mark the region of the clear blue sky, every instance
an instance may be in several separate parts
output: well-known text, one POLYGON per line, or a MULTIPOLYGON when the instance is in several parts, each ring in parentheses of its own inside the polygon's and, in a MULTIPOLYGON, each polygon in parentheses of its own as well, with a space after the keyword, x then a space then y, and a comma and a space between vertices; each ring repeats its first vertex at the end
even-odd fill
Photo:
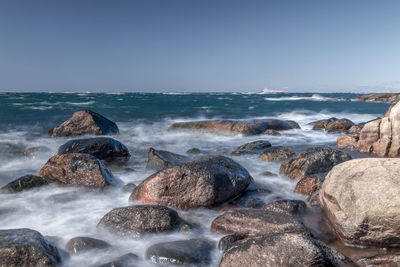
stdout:
POLYGON ((357 92, 364 91, 400 90, 400 1, 392 0, 299 1, 217 0, 107 0, 0 0, 0 91, 163 91, 257 91, 265 88, 320 92, 345 91, 357 92))

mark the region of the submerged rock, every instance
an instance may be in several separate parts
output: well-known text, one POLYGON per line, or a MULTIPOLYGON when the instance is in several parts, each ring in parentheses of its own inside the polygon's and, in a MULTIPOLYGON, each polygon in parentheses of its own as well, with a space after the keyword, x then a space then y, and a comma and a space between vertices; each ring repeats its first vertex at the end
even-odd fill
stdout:
POLYGON ((295 129, 301 129, 300 125, 295 121, 291 120, 287 120, 288 123, 295 129))
POLYGON ((190 239, 188 240, 180 240, 176 241, 159 243, 151 246, 147 249, 146 254, 146 258, 151 260, 153 263, 165 265, 207 265, 211 263, 211 252, 214 246, 211 242, 201 239, 190 239))
POLYGON ((148 152, 148 159, 146 167, 148 169, 152 169, 157 171, 162 170, 166 168, 171 167, 190 160, 190 158, 186 156, 177 154, 171 152, 160 150, 155 150, 154 148, 150 148, 148 152))
POLYGON ((189 149, 185 152, 188 154, 200 154, 201 152, 201 150, 197 148, 193 148, 189 149))
POLYGON ((287 159, 295 154, 292 150, 286 147, 280 146, 276 146, 278 147, 273 147, 265 151, 260 154, 259 159, 265 161, 282 161, 287 159))
POLYGON ((211 225, 211 230, 215 232, 230 234, 234 234, 242 236, 254 236, 265 235, 275 233, 297 233, 307 235, 311 235, 310 231, 304 226, 304 224, 295 217, 281 212, 276 212, 262 209, 244 208, 240 208, 229 210, 215 219, 214 220, 211 225))
POLYGON ((22 155, 26 148, 25 145, 19 143, 17 144, 6 142, 0 142, 0 152, 2 157, 5 158, 9 159, 16 158, 20 157, 22 155))
POLYGON ((334 167, 326 177, 321 189, 320 196, 321 205, 326 214, 339 237, 346 242, 359 245, 367 245, 388 247, 389 246, 400 246, 400 226, 399 221, 400 199, 400 181, 399 177, 400 169, 400 159, 376 158, 366 158, 348 161, 334 167))
POLYGON ((111 173, 103 163, 98 159, 88 154, 71 153, 71 154, 56 155, 49 159, 40 171, 39 175, 45 179, 52 180, 60 184, 67 185, 80 185, 93 188, 101 188, 116 183, 116 182, 111 173))
POLYGON ((49 130, 48 135, 52 137, 72 136, 87 135, 91 134, 94 135, 107 135, 118 134, 119 130, 116 124, 105 117, 95 112, 88 110, 82 110, 74 113, 69 119, 53 129, 49 130))
POLYGON ((289 158, 283 162, 280 168, 280 173, 283 174, 292 179, 300 179, 310 175, 315 174, 327 172, 334 166, 340 163, 351 159, 350 155, 339 150, 336 150, 329 147, 314 147, 293 156, 289 158))
POLYGON ((139 264, 137 263, 139 258, 136 254, 130 253, 128 253, 112 260, 109 262, 99 265, 95 266, 98 267, 139 267, 139 264))
POLYGON ((331 249, 321 242, 310 237, 292 233, 285 233, 281 234, 277 234, 255 237, 237 241, 224 252, 219 267, 234 267, 279 266, 307 266, 311 267, 318 266, 344 266, 352 263, 346 257, 335 250, 331 249))
POLYGON ((257 140, 259 141, 255 141, 248 143, 247 143, 238 147, 235 151, 231 152, 231 154, 235 155, 239 155, 247 153, 252 153, 269 148, 271 147, 271 143, 269 141, 265 140, 257 140))
POLYGON ((12 229, 8 230, 0 230, 0 262, 1 266, 19 267, 42 266, 40 267, 55 266, 62 261, 58 249, 49 243, 39 232, 29 229, 12 229))
POLYGON ((28 190, 33 188, 42 186, 47 185, 53 181, 48 179, 42 178, 38 176, 32 175, 25 175, 11 182, 4 186, 0 189, 0 192, 11 193, 22 192, 20 191, 28 190))
POLYGON ((124 185, 121 189, 122 192, 127 193, 129 192, 130 194, 137 186, 137 185, 133 183, 128 183, 124 185))
POLYGON ((102 240, 97 239, 89 237, 75 237, 73 238, 67 242, 65 249, 70 253, 77 254, 91 250, 98 249, 105 249, 111 247, 108 243, 102 240))
POLYGON ((124 162, 128 161, 131 156, 126 146, 118 141, 112 138, 106 137, 94 137, 96 138, 77 139, 71 140, 60 146, 57 152, 58 155, 73 153, 84 153, 89 154, 101 160, 108 162, 124 162))
POLYGON ((263 119, 261 120, 217 120, 199 121, 191 122, 175 123, 170 126, 169 130, 176 130, 181 129, 191 130, 211 132, 221 132, 239 134, 252 135, 263 134, 267 130, 288 130, 294 128, 286 121, 270 119, 263 119))
POLYGON ((178 215, 176 211, 164 206, 146 205, 140 206, 131 206, 119 208, 116 208, 107 213, 99 222, 99 226, 122 236, 139 237, 145 234, 152 233, 167 232, 171 232, 176 230, 185 223, 178 215))
POLYGON ((223 156, 210 156, 183 163, 179 165, 168 168, 158 172, 145 179, 132 193, 130 197, 130 201, 136 201, 141 204, 157 204, 177 207, 182 208, 209 207, 221 203, 238 195, 246 189, 253 179, 248 172, 242 166, 231 159, 223 156))
POLYGON ((44 146, 36 146, 34 147, 30 147, 24 150, 22 153, 23 156, 30 158, 36 157, 38 155, 43 152, 49 152, 50 150, 50 149, 44 146))

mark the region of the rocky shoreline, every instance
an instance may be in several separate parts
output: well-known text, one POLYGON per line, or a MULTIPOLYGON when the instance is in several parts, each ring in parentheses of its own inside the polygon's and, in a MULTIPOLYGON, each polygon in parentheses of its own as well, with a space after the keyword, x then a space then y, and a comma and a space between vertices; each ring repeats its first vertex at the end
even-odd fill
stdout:
MULTIPOLYGON (((117 140, 119 131, 118 126, 104 116, 89 110, 75 112, 71 118, 49 131, 49 137, 86 137, 67 140, 41 169, 38 175, 25 175, 2 187, 0 192, 11 195, 46 186, 76 186, 84 188, 95 194, 101 194, 111 188, 119 188, 130 193, 128 206, 115 208, 105 213, 96 226, 102 232, 124 238, 143 239, 147 236, 165 233, 179 233, 180 240, 156 243, 148 247, 144 258, 130 251, 97 266, 138 266, 139 259, 159 265, 183 265, 202 266, 211 264, 217 245, 221 254, 220 266, 376 266, 380 265, 395 266, 400 263, 400 250, 395 250, 400 244, 400 232, 398 228, 400 181, 397 175, 400 162, 395 158, 371 158, 370 154, 382 157, 399 157, 400 136, 397 132, 400 109, 400 103, 390 108, 385 116, 364 124, 356 124, 349 120, 333 118, 312 122, 313 130, 325 131, 330 134, 346 134, 338 138, 337 148, 327 147, 313 147, 297 153, 285 146, 275 146, 263 139, 242 145, 232 152, 215 155, 202 154, 201 148, 192 148, 186 156, 149 147, 146 169, 155 172, 138 184, 124 184, 112 173, 115 168, 122 168, 133 154, 125 145, 117 140), (306 202, 299 199, 279 199, 266 203, 257 197, 269 193, 270 189, 257 185, 250 173, 234 159, 247 154, 260 155, 258 160, 279 163, 282 178, 296 181, 294 192, 305 196, 306 202), (203 237, 194 217, 181 217, 180 212, 199 208, 214 210, 220 213, 209 225, 210 231, 223 236, 218 243, 203 237), (376 251, 373 256, 363 257, 351 255, 343 244, 365 247, 376 251), (367 153, 360 159, 352 159, 351 150, 367 153), (317 216, 321 224, 315 225, 309 221, 312 216, 317 216), (89 137, 92 135, 113 135, 113 137, 89 137)), ((60 245, 56 237, 44 236, 33 229, 0 229, 0 264, 6 266, 57 266, 68 263, 70 259, 88 251, 119 250, 98 236, 77 236, 60 245)), ((171 125, 170 130, 177 131, 188 130, 202 133, 206 132, 265 136, 278 135, 280 131, 296 130, 300 127, 296 122, 281 120, 221 120, 178 123, 171 125)), ((278 174, 266 173, 271 176, 278 174)))

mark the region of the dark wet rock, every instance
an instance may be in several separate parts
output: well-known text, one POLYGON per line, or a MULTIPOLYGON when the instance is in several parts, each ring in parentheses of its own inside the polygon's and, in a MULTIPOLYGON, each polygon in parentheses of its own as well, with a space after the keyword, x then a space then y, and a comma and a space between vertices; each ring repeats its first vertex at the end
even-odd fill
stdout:
POLYGON ((218 246, 219 250, 224 251, 228 248, 232 246, 236 241, 244 239, 244 237, 240 235, 229 235, 222 237, 219 241, 218 246))
POLYGON ((319 177, 315 177, 307 176, 298 181, 294 190, 295 193, 297 193, 305 195, 310 196, 321 187, 322 183, 321 179, 319 177))
POLYGON ((306 210, 306 205, 304 201, 298 200, 276 200, 263 206, 262 209, 270 211, 283 213, 291 215, 303 214, 306 210))
POLYGON ((286 160, 282 164, 280 168, 280 174, 283 174, 292 179, 300 179, 310 175, 327 172, 331 170, 334 166, 338 164, 351 159, 351 156, 348 154, 339 150, 333 149, 329 147, 313 147, 291 157, 286 160))
POLYGON ((265 204, 265 202, 258 198, 252 198, 248 200, 245 203, 245 207, 248 208, 260 208, 264 206, 265 204))
POLYGON ((329 132, 347 132, 354 124, 353 122, 347 119, 339 119, 328 123, 325 127, 325 130, 329 132))
POLYGON ((295 121, 291 120, 287 120, 288 123, 295 129, 301 129, 300 125, 295 121))
POLYGON ((69 119, 53 129, 49 130, 48 135, 52 137, 72 136, 87 135, 91 134, 94 135, 109 135, 118 134, 119 130, 116 124, 110 120, 103 116, 95 112, 88 110, 82 110, 74 113, 69 119))
POLYGON ((93 188, 101 188, 105 186, 117 183, 117 180, 113 177, 111 173, 102 162, 102 161, 89 154, 84 154, 72 153, 70 154, 56 155, 49 159, 40 171, 39 175, 45 179, 52 180, 63 185, 80 185, 93 188))
POLYGON ((94 137, 96 138, 77 139, 71 140, 59 147, 57 154, 59 155, 71 153, 84 153, 89 154, 97 158, 106 162, 112 162, 123 163, 129 160, 130 156, 131 156, 126 146, 118 141, 112 138, 106 137, 94 137))
POLYGON ((158 171, 186 162, 190 160, 190 158, 186 156, 177 154, 171 152, 160 150, 155 150, 154 148, 150 148, 148 152, 148 159, 147 163, 146 168, 158 171))
POLYGON ((352 150, 356 149, 359 138, 358 136, 339 136, 337 139, 337 147, 341 149, 352 150))
POLYGON ((232 267, 283 266, 302 266, 306 267, 323 266, 352 266, 351 261, 343 255, 325 245, 325 244, 310 237, 292 233, 285 233, 281 234, 277 234, 255 237, 237 241, 224 252, 219 267, 232 267))
POLYGON ((263 119, 261 120, 217 120, 199 121, 191 122, 175 123, 170 126, 169 130, 193 130, 205 132, 221 132, 239 134, 252 135, 263 134, 267 130, 288 130, 293 128, 288 122, 280 120, 268 119, 263 119))
POLYGON ((35 157, 41 153, 45 152, 49 152, 50 150, 49 148, 42 146, 37 146, 33 147, 30 147, 26 149, 22 152, 22 155, 26 157, 31 158, 35 157))
POLYGON ((231 206, 236 207, 240 207, 259 208, 261 207, 266 203, 260 199, 272 193, 270 189, 269 188, 265 188, 260 185, 251 184, 245 191, 235 198, 229 201, 228 204, 231 206))
POLYGON ((357 265, 363 267, 371 267, 375 266, 390 267, 398 267, 400 264, 400 252, 395 252, 397 253, 380 254, 373 256, 359 259, 357 262, 357 265))
POLYGON ((252 236, 265 235, 275 233, 297 233, 307 235, 311 235, 310 231, 305 227, 303 223, 294 216, 288 215, 284 213, 271 211, 262 209, 244 208, 239 208, 230 210, 229 210, 215 219, 214 220, 211 225, 211 230, 215 232, 230 234, 235 234, 243 236, 252 236))
POLYGON ((65 248, 68 252, 73 254, 77 254, 89 251, 89 250, 100 249, 105 249, 111 247, 108 243, 102 240, 89 237, 75 237, 70 240, 67 243, 65 248))
POLYGON ((219 204, 235 197, 244 191, 252 181, 252 177, 242 166, 231 159, 223 156, 210 156, 183 163, 160 171, 152 175, 143 181, 132 193, 130 197, 130 201, 136 201, 141 204, 157 204, 177 207, 182 208, 209 207, 219 204))
POLYGON ((147 249, 146 254, 146 258, 150 260, 154 263, 165 265, 206 265, 211 263, 211 252, 214 246, 211 242, 201 239, 190 239, 188 240, 180 240, 176 241, 159 243, 152 246, 147 249))
POLYGON ((262 132, 263 135, 277 136, 280 136, 281 134, 281 133, 275 130, 271 129, 268 129, 262 132))
POLYGON ((266 171, 261 173, 258 175, 265 176, 270 176, 274 177, 278 176, 278 174, 268 171, 266 171))
POLYGON ((201 152, 201 150, 197 148, 193 148, 189 149, 185 152, 188 154, 200 154, 201 152))
POLYGON ((0 266, 20 267, 43 266, 43 267, 54 266, 61 262, 61 258, 58 249, 47 241, 45 239, 39 232, 29 229, 12 229, 8 230, 0 230, 0 266))
POLYGON ((327 175, 322 185, 319 196, 322 208, 332 225, 338 237, 347 243, 358 245, 374 246, 381 247, 400 247, 400 225, 398 220, 399 216, 400 198, 400 185, 399 181, 400 165, 400 158, 362 158, 342 163, 334 167, 327 175))
POLYGON ((356 100, 357 101, 368 102, 385 102, 394 103, 399 101, 400 99, 400 93, 396 93, 389 92, 385 93, 375 93, 362 95, 357 97, 356 100))
POLYGON ((99 226, 122 236, 139 237, 144 234, 150 233, 167 232, 171 232, 177 230, 181 225, 185 223, 178 215, 176 211, 164 206, 146 205, 140 206, 131 206, 119 208, 116 208, 107 213, 99 222, 99 226))
POLYGON ((313 130, 318 130, 325 129, 328 124, 334 121, 339 120, 337 118, 333 117, 332 118, 319 120, 312 122, 309 124, 313 125, 313 130))
POLYGON ((275 146, 277 147, 273 147, 265 151, 260 154, 259 159, 265 161, 282 161, 287 159, 295 154, 292 150, 286 147, 282 146, 275 146))
POLYGON ((128 253, 112 260, 109 262, 95 266, 98 267, 139 267, 138 261, 139 257, 135 254, 131 253, 128 253))
POLYGON ((122 192, 126 193, 130 192, 131 193, 137 186, 136 184, 132 183, 128 183, 124 185, 121 190, 122 192))
POLYGON ((271 147, 271 143, 269 141, 265 140, 257 140, 259 141, 255 141, 248 143, 247 143, 238 147, 235 151, 231 152, 231 154, 235 155, 239 155, 247 153, 254 153, 258 151, 264 150, 271 147))
POLYGON ((19 192, 30 189, 46 185, 54 181, 48 179, 42 178, 38 176, 32 175, 25 175, 11 182, 4 186, 0 189, 0 192, 10 193, 14 193, 19 192))

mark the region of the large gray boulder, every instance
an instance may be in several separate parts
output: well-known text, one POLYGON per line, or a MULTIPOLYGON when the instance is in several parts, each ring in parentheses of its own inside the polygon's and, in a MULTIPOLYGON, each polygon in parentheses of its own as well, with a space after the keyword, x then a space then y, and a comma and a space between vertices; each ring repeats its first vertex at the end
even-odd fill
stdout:
POLYGON ((231 159, 223 156, 210 156, 187 162, 165 169, 154 174, 146 179, 134 189, 129 199, 141 204, 156 204, 184 208, 209 207, 218 204, 235 197, 244 191, 248 187, 252 180, 250 174, 242 166, 231 159))
POLYGON ((43 267, 54 266, 61 262, 61 257, 57 248, 50 244, 39 232, 29 229, 12 229, 8 230, 0 230, 0 266, 15 267, 20 267, 43 266, 43 267))
POLYGON ((318 266, 351 266, 351 262, 346 257, 335 250, 331 249, 321 242, 309 237, 298 234, 288 233, 277 234, 261 236, 239 240, 235 242, 224 251, 219 267, 261 267, 268 266, 272 267, 291 266, 313 267, 318 266))
POLYGON ((346 242, 359 245, 385 246, 400 246, 400 175, 400 159, 376 158, 365 158, 345 162, 334 167, 325 178, 319 195, 321 206, 327 215, 338 236, 346 242))
POLYGON ((74 113, 69 119, 53 129, 49 130, 48 135, 52 137, 74 136, 85 135, 107 135, 118 134, 119 130, 116 124, 110 120, 103 116, 97 113, 90 110, 82 110, 74 113))

